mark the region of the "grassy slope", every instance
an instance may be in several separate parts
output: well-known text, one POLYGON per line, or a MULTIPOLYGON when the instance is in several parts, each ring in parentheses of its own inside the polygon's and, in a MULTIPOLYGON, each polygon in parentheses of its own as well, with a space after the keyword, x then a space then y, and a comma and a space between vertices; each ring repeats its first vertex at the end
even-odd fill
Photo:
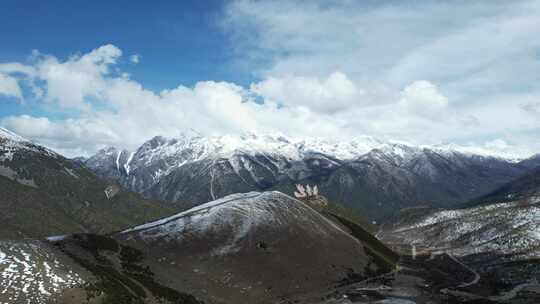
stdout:
POLYGON ((375 237, 373 233, 377 228, 356 212, 347 208, 337 204, 329 203, 323 207, 319 205, 314 205, 310 200, 306 200, 305 203, 312 207, 324 216, 342 226, 348 230, 350 234, 360 241, 365 246, 369 253, 375 258, 378 265, 387 269, 387 271, 391 271, 394 267, 399 259, 399 255, 394 252, 375 237))
POLYGON ((47 236, 83 232, 106 233, 122 229, 173 214, 176 210, 162 203, 144 200, 139 195, 123 191, 109 201, 102 190, 107 185, 95 180, 89 183, 74 184, 69 186, 69 193, 52 193, 48 189, 44 190, 22 185, 4 177, 0 177, 0 221, 2 225, 0 232, 0 239, 15 239, 28 237, 37 238, 47 236))

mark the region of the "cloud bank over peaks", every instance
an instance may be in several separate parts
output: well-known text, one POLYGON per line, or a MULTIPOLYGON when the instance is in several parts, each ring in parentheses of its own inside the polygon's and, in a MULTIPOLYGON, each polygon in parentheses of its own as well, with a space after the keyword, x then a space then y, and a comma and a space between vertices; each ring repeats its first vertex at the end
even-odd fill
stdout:
MULTIPOLYGON (((280 77, 267 77, 246 87, 227 82, 201 81, 189 87, 182 85, 157 92, 146 88, 122 71, 122 50, 111 44, 63 59, 35 52, 28 63, 13 62, 0 64, 0 93, 24 100, 32 107, 49 109, 57 113, 65 113, 61 119, 50 116, 15 115, 0 118, 0 125, 69 156, 88 155, 105 146, 111 145, 132 149, 156 135, 173 137, 188 129, 194 129, 206 136, 248 132, 274 132, 297 137, 319 137, 345 140, 366 135, 424 144, 454 140, 468 142, 479 136, 494 140, 493 136, 503 128, 509 127, 483 114, 482 109, 476 108, 461 110, 452 107, 452 101, 441 92, 437 85, 427 80, 416 80, 397 90, 381 84, 365 87, 341 71, 334 71, 323 77, 291 75, 280 77), (483 129, 486 125, 496 126, 489 130, 483 129)), ((538 123, 526 118, 523 110, 506 114, 520 119, 520 125, 509 126, 513 128, 537 127, 538 123)), ((504 138, 508 145, 520 144, 504 138)), ((504 106, 496 109, 504 112, 504 106)))

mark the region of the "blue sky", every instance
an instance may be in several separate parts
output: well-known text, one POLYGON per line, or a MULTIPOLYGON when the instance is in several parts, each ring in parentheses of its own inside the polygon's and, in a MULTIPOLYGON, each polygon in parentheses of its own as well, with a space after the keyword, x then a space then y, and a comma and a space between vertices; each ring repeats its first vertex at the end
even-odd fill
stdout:
POLYGON ((125 67, 126 71, 133 73, 133 77, 153 89, 161 89, 175 86, 179 83, 192 84, 202 79, 214 79, 249 84, 249 76, 234 70, 229 64, 235 55, 228 38, 221 25, 218 17, 224 6, 223 1, 130 1, 14 1, 8 0, 1 3, 0 35, 3 39, 0 57, 4 61, 24 61, 36 49, 45 54, 53 54, 60 58, 87 51, 108 43, 118 46, 127 54, 140 54, 144 59, 145 65, 125 67))
POLYGON ((345 1, 341 2, 265 1, 232 1, 26 1, 1 1, 0 13, 0 125, 68 155, 87 155, 108 144, 132 149, 154 135, 174 136, 183 130, 193 127, 205 135, 254 131, 283 133, 290 136, 315 136, 344 139, 365 135, 402 140, 417 144, 455 143, 491 153, 526 156, 540 151, 540 40, 532 38, 540 34, 540 1, 345 1))

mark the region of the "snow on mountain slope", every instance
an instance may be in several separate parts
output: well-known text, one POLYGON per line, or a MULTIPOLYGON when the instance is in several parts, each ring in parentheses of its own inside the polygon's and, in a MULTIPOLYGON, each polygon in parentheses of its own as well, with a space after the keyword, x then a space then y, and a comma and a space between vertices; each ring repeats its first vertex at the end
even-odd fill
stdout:
MULTIPOLYGON (((40 155, 46 158, 59 159, 60 155, 44 147, 33 144, 32 142, 10 131, 0 127, 0 177, 4 177, 23 185, 37 188, 35 180, 31 177, 31 173, 23 169, 19 164, 22 162, 28 161, 28 158, 32 156, 40 155)), ((69 168, 65 168, 67 174, 72 174, 69 168)))
POLYGON ((344 142, 316 139, 293 139, 278 135, 265 135, 245 134, 237 136, 229 135, 222 136, 204 137, 193 132, 182 134, 176 138, 170 139, 158 136, 146 142, 134 152, 120 151, 114 148, 108 148, 101 150, 85 162, 89 168, 93 170, 99 175, 107 177, 122 177, 124 185, 133 190, 140 192, 145 192, 158 183, 164 177, 185 165, 203 161, 217 162, 221 159, 228 159, 232 170, 238 174, 243 170, 247 170, 252 176, 254 181, 261 178, 253 173, 253 167, 265 167, 275 175, 276 170, 283 174, 291 162, 297 162, 315 155, 324 155, 336 160, 342 160, 353 159, 374 148, 382 148, 387 144, 369 137, 349 142, 344 142), (255 157, 265 158, 254 163, 255 157))
POLYGON ((201 237, 210 233, 221 233, 227 231, 230 242, 225 243, 224 247, 215 249, 214 253, 225 254, 239 250, 235 245, 257 229, 266 229, 278 231, 285 229, 290 226, 301 224, 303 229, 308 231, 318 238, 327 239, 334 233, 342 233, 349 238, 349 235, 336 225, 318 214, 300 202, 279 192, 250 192, 230 195, 220 199, 203 204, 176 215, 129 229, 121 232, 126 235, 135 235, 147 241, 163 239, 172 240, 181 240, 187 237, 201 237))
POLYGON ((235 194, 204 204, 170 217, 126 230, 113 236, 119 242, 138 249, 160 259, 150 265, 158 278, 184 285, 197 297, 212 303, 212 298, 221 299, 221 303, 275 303, 289 299, 292 304, 296 296, 328 290, 351 278, 364 279, 392 271, 393 264, 380 258, 380 253, 374 243, 381 244, 376 240, 354 236, 345 228, 331 221, 307 205, 283 193, 273 191, 235 194))
POLYGON ((100 176, 117 178, 127 173, 126 164, 129 158, 130 154, 127 150, 119 150, 113 147, 109 147, 101 150, 93 156, 83 161, 86 166, 91 169, 100 176))
POLYGON ((453 152, 457 152, 471 156, 492 157, 505 160, 511 162, 516 163, 521 161, 532 155, 524 156, 524 154, 508 150, 502 150, 502 151, 490 149, 489 148, 472 146, 463 146, 455 144, 440 144, 436 145, 430 146, 425 146, 426 148, 443 153, 453 152))
MULTIPOLYGON (((145 143, 134 152, 120 151, 114 148, 109 148, 101 150, 87 162, 93 168, 97 167, 112 154, 119 157, 113 160, 117 171, 128 175, 138 169, 153 167, 152 178, 156 180, 168 174, 173 170, 186 164, 206 159, 232 158, 236 155, 266 155, 293 161, 301 160, 313 155, 321 154, 334 159, 344 161, 356 159, 374 150, 380 151, 384 154, 395 159, 398 165, 405 164, 426 149, 445 155, 456 153, 506 160, 505 156, 484 149, 479 153, 475 153, 476 150, 456 145, 416 146, 402 142, 381 140, 368 136, 361 136, 349 141, 344 141, 315 138, 294 138, 276 134, 259 134, 250 133, 239 135, 230 135, 205 137, 190 131, 175 138, 168 138, 157 136, 145 143), (119 158, 122 153, 125 157, 119 158)), ((507 161, 517 161, 514 156, 507 161)))
POLYGON ((8 161, 12 161, 14 154, 18 151, 24 150, 32 152, 43 153, 49 156, 57 158, 58 154, 48 149, 34 144, 30 141, 4 128, 0 127, 0 162, 8 161))
POLYGON ((99 175, 118 179, 124 187, 155 199, 192 206, 230 194, 239 192, 275 190, 289 193, 295 183, 307 183, 318 184, 332 202, 344 204, 365 213, 372 220, 380 221, 402 208, 425 204, 442 207, 458 204, 490 191, 524 172, 528 167, 497 157, 463 153, 454 147, 419 147, 403 142, 380 140, 366 135, 347 141, 313 138, 291 138, 276 134, 248 134, 205 137, 190 131, 172 139, 158 136, 146 142, 133 152, 112 148, 104 149, 86 161, 86 165, 99 175))
POLYGON ((352 159, 376 147, 383 147, 383 143, 370 138, 365 141, 341 142, 316 139, 305 139, 299 140, 276 135, 264 135, 246 134, 238 136, 229 135, 212 137, 204 137, 194 134, 183 134, 177 138, 171 139, 156 137, 142 145, 135 153, 130 162, 126 164, 134 171, 139 168, 152 166, 159 162, 163 162, 164 167, 156 171, 155 175, 156 179, 185 164, 206 159, 232 158, 237 155, 266 155, 276 158, 284 158, 290 161, 303 159, 308 155, 320 153, 341 160, 352 159))
POLYGON ((50 297, 64 290, 85 283, 81 277, 75 270, 82 271, 78 268, 73 268, 73 265, 66 265, 65 257, 61 257, 51 248, 44 243, 39 241, 0 241, 0 303, 29 303, 42 304, 49 303, 50 297))
POLYGON ((397 222, 385 226, 379 234, 383 241, 390 243, 413 244, 429 248, 430 250, 451 252, 461 256, 480 253, 493 253, 501 255, 513 255, 516 259, 533 258, 540 258, 540 196, 533 196, 526 199, 501 203, 485 205, 472 208, 452 210, 428 211, 418 216, 408 217, 407 213, 414 213, 422 210, 409 210, 402 214, 397 222))
POLYGON ((0 137, 11 141, 22 142, 29 142, 26 139, 4 128, 0 127, 0 137))

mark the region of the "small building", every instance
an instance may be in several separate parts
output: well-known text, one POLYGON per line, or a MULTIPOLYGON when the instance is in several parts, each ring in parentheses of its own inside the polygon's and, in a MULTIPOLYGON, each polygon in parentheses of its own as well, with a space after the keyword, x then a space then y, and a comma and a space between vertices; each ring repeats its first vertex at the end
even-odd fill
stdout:
POLYGON ((308 204, 316 209, 322 209, 328 206, 328 201, 323 195, 319 195, 319 191, 317 185, 312 186, 308 185, 304 186, 300 184, 296 184, 296 190, 294 194, 296 198, 308 204))

